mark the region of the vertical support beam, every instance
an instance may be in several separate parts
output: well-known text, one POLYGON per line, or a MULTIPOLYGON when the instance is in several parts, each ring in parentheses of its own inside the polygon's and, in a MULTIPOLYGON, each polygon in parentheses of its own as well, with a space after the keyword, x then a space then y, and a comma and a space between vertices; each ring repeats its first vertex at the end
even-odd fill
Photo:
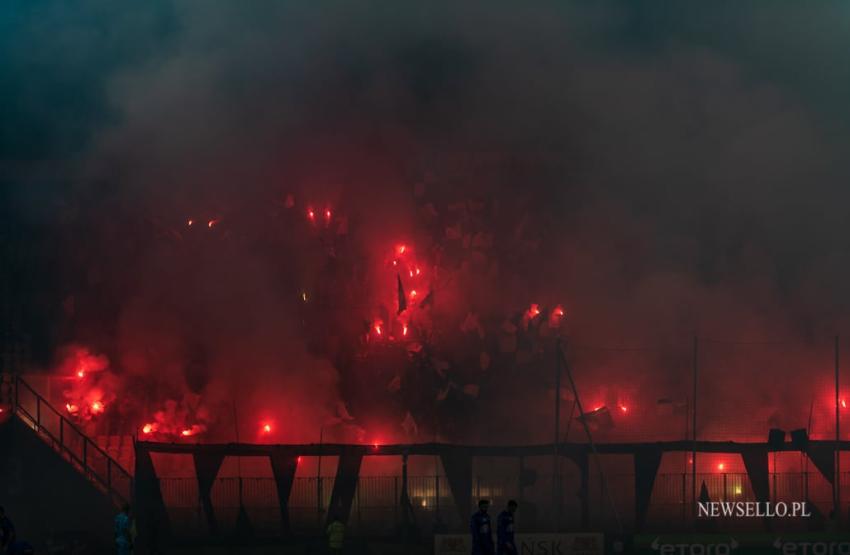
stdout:
POLYGON ((757 501, 762 502, 766 502, 770 500, 769 459, 768 448, 759 446, 742 451, 741 455, 757 501))
POLYGON ((160 482, 155 471, 150 452, 137 443, 135 450, 135 460, 134 497, 136 505, 135 510, 138 519, 143 541, 148 543, 148 548, 158 547, 160 538, 168 538, 170 534, 170 525, 166 508, 162 495, 160 482))
MULTIPOLYGON (((764 503, 770 500, 770 489, 769 458, 768 447, 763 447, 759 446, 745 449, 741 453, 742 458, 757 501, 761 503, 764 503)), ((724 501, 726 496, 725 485, 725 473, 724 476, 724 501)), ((768 525, 770 521, 766 521, 768 525)))
POLYGON ((828 443, 824 442, 825 443, 816 445, 809 443, 806 452, 810 460, 827 481, 834 486, 835 482, 835 474, 836 472, 834 450, 829 447, 828 443))
POLYGON ((223 452, 219 453, 203 453, 195 452, 193 456, 194 463, 198 484, 199 497, 206 516, 211 535, 217 535, 219 531, 214 509, 211 500, 211 489, 223 461, 224 457, 223 452))
POLYGON ((359 451, 353 451, 340 456, 328 511, 327 518, 328 524, 335 515, 347 524, 359 476, 359 472, 363 456, 359 451))
POLYGON ((440 455, 453 497, 462 522, 466 522, 472 513, 471 500, 473 486, 472 479, 472 458, 466 450, 455 448, 446 448, 440 455))
POLYGON ((662 457, 662 451, 657 448, 651 447, 649 448, 641 448, 635 451, 634 458, 635 492, 635 524, 638 531, 642 530, 645 524, 652 491, 662 457))
POLYGON ((297 468, 298 460, 298 455, 290 450, 278 449, 270 455, 270 461, 276 485, 280 509, 281 525, 281 529, 282 535, 286 536, 290 534, 291 530, 291 525, 288 507, 291 492, 297 468))

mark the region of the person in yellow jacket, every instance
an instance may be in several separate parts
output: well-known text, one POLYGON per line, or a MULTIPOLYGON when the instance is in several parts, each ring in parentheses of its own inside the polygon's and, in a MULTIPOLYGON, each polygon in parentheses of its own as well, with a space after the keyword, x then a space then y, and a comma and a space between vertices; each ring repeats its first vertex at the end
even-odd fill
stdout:
POLYGON ((328 542, 329 552, 334 555, 342 554, 343 550, 345 531, 345 525, 339 517, 336 514, 328 526, 326 531, 328 538, 328 542))

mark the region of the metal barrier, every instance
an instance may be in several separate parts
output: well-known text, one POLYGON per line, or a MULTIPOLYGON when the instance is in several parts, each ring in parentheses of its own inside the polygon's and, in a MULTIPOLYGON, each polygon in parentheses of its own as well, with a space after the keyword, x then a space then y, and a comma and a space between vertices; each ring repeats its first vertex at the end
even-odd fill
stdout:
MULTIPOLYGON (((224 528, 233 528, 240 505, 247 510, 258 535, 273 535, 279 532, 279 506, 274 478, 230 478, 216 478, 212 487, 212 500, 224 528)), ((348 525, 354 533, 380 536, 391 534, 401 524, 401 476, 368 476, 359 478, 348 525)), ((468 516, 458 514, 444 476, 410 476, 408 487, 414 518, 420 530, 465 530, 468 516)), ((691 527, 694 509, 691 499, 691 473, 666 473, 657 475, 649 512, 648 527, 657 530, 686 530, 691 527)), ((181 534, 202 536, 208 533, 198 496, 197 478, 160 478, 160 485, 165 504, 173 525, 181 534)), ((317 481, 315 477, 300 477, 295 479, 289 503, 292 530, 299 533, 317 533, 323 529, 324 515, 331 496, 325 495, 321 505, 317 501, 317 481)), ((771 500, 790 502, 806 500, 827 507, 831 499, 829 487, 815 472, 771 473, 771 500)), ((728 501, 756 501, 747 473, 697 473, 698 484, 705 483, 711 500, 728 501)), ((514 488, 495 478, 474 480, 472 500, 479 496, 488 497, 498 511, 508 499, 517 497, 514 488)), ((600 528, 610 525, 610 509, 598 485, 594 483, 591 489, 591 524, 600 528)), ((530 500, 521 501, 520 518, 525 530, 544 531, 550 529, 549 515, 534 516, 528 512, 530 500)), ((627 523, 631 523, 634 500, 630 488, 620 487, 613 493, 627 523)), ((759 520, 741 520, 727 519, 722 522, 724 529, 758 529, 764 524, 759 520)), ((578 500, 572 497, 572 506, 565 495, 565 503, 572 518, 565 521, 565 528, 573 530, 580 529, 579 515, 576 511, 578 500)), ((615 474, 609 476, 613 483, 624 483, 634 479, 634 474, 615 474)), ((322 491, 331 492, 334 477, 322 477, 322 491)), ((539 497, 537 506, 545 509, 544 498, 539 497)), ((548 483, 550 476, 540 476, 541 480, 548 483)), ((850 482, 849 472, 843 478, 850 482)))
POLYGON ((14 414, 97 487, 107 494, 117 506, 130 501, 133 490, 133 476, 110 456, 19 376, 15 375, 11 378, 12 390, 12 409, 14 414))

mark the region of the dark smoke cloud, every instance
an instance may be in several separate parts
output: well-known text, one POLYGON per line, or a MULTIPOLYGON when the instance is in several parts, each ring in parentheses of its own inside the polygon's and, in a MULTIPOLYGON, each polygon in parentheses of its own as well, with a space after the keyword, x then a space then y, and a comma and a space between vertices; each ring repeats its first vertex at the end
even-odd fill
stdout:
MULTIPOLYGON (((846 330, 849 225, 845 216, 850 75, 841 60, 848 38, 840 3, 806 7, 736 3, 722 6, 576 3, 424 5, 390 3, 302 5, 278 3, 159 2, 128 10, 94 2, 74 14, 48 4, 9 5, 3 48, 8 87, 0 113, 4 173, 13 185, 14 219, 41 236, 22 272, 40 276, 26 295, 41 298, 51 319, 30 324, 50 331, 49 346, 69 340, 97 343, 128 376, 155 376, 164 389, 208 391, 209 403, 225 404, 238 397, 254 421, 271 404, 295 407, 284 418, 311 424, 335 415, 351 372, 305 345, 297 295, 322 269, 327 254, 300 235, 283 204, 286 195, 329 206, 351 218, 350 259, 369 257, 401 236, 424 241, 413 184, 426 181, 428 197, 442 206, 469 199, 485 200, 499 223, 489 272, 464 272, 447 293, 446 321, 455 327, 468 310, 497 321, 533 302, 567 307, 572 361, 587 397, 609 405, 625 398, 650 407, 658 397, 687 395, 692 335, 748 341, 782 340, 784 347, 750 346, 731 354, 715 343, 704 347, 705 364, 715 372, 703 381, 716 432, 727 433, 727 407, 748 407, 758 434, 769 422, 806 420, 810 400, 827 386, 811 376, 829 373, 828 337, 846 330), (187 233, 185 219, 221 219, 212 242, 187 233), (59 302, 74 295, 74 322, 59 330, 59 302), (768 376, 774 384, 760 398, 742 384, 768 376), (646 352, 582 350, 582 346, 644 346, 646 352), (507 255, 512 239, 527 247, 522 256, 507 255), (779 407, 793 407, 794 417, 778 416, 779 407)), ((549 366, 527 375, 510 371, 489 381, 472 413, 500 423, 512 438, 528 432, 527 422, 551 417, 540 400, 552 387, 549 366), (505 411, 529 413, 526 420, 497 416, 505 411)), ((313 438, 315 425, 285 439, 313 438)))

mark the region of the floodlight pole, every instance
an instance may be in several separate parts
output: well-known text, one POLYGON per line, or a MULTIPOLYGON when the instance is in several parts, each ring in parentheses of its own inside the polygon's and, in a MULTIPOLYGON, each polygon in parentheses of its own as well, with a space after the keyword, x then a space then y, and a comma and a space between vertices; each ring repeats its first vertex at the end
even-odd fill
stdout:
POLYGON ((841 454, 840 447, 840 410, 839 387, 839 336, 836 335, 834 346, 834 368, 835 390, 835 446, 834 450, 835 470, 835 474, 833 482, 834 504, 834 522, 841 522, 841 495, 840 488, 841 484, 840 461, 841 454))
POLYGON ((691 405, 692 409, 692 436, 693 440, 692 447, 691 465, 692 485, 692 503, 695 516, 697 509, 697 490, 696 479, 697 457, 696 453, 697 449, 697 395, 698 373, 698 337, 695 335, 693 339, 693 357, 692 361, 693 373, 693 384, 692 401, 691 405))
POLYGON ((561 373, 561 339, 557 340, 557 350, 555 364, 555 405, 554 410, 555 418, 554 425, 553 470, 553 514, 555 518, 555 524, 554 531, 559 533, 560 517, 560 491, 561 487, 559 457, 560 427, 561 373))
POLYGON ((617 525, 618 532, 623 534, 623 524, 616 506, 613 499, 594 441, 586 418, 583 418, 584 412, 572 373, 561 346, 560 340, 557 345, 557 349, 561 364, 565 370, 571 388, 583 427, 585 431, 593 458, 599 470, 603 489, 614 514, 617 525))

